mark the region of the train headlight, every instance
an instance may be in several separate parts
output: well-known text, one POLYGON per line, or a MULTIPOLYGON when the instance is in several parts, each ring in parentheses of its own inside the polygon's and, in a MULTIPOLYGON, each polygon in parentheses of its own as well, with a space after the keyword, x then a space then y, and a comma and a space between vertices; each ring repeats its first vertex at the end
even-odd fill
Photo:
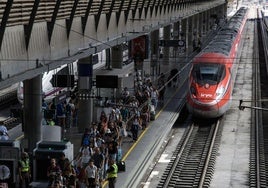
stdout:
POLYGON ((222 98, 225 92, 225 88, 223 87, 221 87, 217 89, 216 94, 216 100, 218 100, 222 98))

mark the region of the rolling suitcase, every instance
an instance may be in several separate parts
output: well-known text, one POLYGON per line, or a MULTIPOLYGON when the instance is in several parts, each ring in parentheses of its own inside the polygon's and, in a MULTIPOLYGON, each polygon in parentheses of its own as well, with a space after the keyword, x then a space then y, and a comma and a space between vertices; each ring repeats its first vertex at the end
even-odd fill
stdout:
POLYGON ((118 172, 122 172, 126 170, 125 162, 123 161, 119 161, 118 163, 117 161, 118 171, 118 172))

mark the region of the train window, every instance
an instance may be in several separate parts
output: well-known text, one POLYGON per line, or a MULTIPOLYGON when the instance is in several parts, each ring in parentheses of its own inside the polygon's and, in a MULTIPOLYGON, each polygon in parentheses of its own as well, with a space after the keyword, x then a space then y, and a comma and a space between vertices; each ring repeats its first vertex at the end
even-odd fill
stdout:
POLYGON ((198 64, 194 65, 192 74, 197 82, 197 83, 202 84, 207 83, 212 84, 216 84, 220 82, 225 76, 226 73, 224 65, 218 64, 214 64, 198 64))

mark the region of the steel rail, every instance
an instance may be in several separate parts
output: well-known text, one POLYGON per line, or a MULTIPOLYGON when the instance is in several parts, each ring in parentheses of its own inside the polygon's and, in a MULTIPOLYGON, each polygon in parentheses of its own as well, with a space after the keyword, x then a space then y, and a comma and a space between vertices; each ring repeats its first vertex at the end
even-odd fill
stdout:
POLYGON ((188 186, 201 187, 209 185, 209 183, 212 175, 211 170, 213 168, 215 159, 215 152, 218 148, 216 143, 220 135, 219 130, 220 120, 217 120, 216 122, 192 124, 188 131, 184 135, 180 142, 174 151, 172 159, 168 165, 157 187, 161 188, 174 187, 188 186))
MULTIPOLYGON (((194 124, 191 124, 191 125, 186 134, 186 135, 182 141, 181 139, 182 144, 175 158, 175 161, 172 163, 175 164, 177 164, 181 158, 182 154, 182 153, 186 147, 187 143, 188 143, 191 136, 194 130, 194 124)), ((170 173, 167 177, 165 182, 163 186, 163 188, 167 188, 169 187, 169 183, 172 177, 172 173, 170 173)), ((174 172, 176 168, 176 165, 173 165, 171 169, 170 168, 170 172, 174 172)))
POLYGON ((213 134, 213 135, 209 149, 205 164, 205 165, 203 169, 201 178, 199 184, 199 188, 202 188, 204 185, 208 169, 208 168, 210 161, 213 151, 214 146, 216 141, 217 134, 219 129, 220 123, 220 121, 217 121, 213 134))

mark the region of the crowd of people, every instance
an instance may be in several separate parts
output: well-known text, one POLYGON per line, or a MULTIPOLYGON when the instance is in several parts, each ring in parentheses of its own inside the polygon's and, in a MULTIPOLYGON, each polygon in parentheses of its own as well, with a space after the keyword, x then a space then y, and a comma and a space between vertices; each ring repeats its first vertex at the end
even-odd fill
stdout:
MULTIPOLYGON (((74 188, 78 187, 81 188, 85 187, 92 188, 102 187, 105 180, 108 180, 110 188, 115 187, 117 174, 121 167, 117 165, 121 161, 123 153, 122 148, 123 141, 125 137, 129 137, 133 142, 137 141, 140 130, 146 129, 149 122, 155 118, 155 111, 158 105, 164 102, 164 97, 166 84, 165 75, 162 73, 156 82, 152 83, 150 78, 144 79, 141 83, 139 79, 138 85, 132 90, 126 87, 123 90, 119 99, 107 102, 106 106, 111 110, 107 113, 103 110, 100 114, 97 122, 92 122, 85 130, 81 139, 81 147, 76 157, 71 162, 66 158, 63 152, 59 158, 54 158, 50 160, 50 164, 47 170, 47 178, 49 183, 49 187, 67 187, 74 188)), ((54 100, 47 105, 43 100, 43 106, 45 121, 43 124, 51 126, 58 125, 62 127, 62 130, 72 126, 77 126, 77 114, 78 110, 76 98, 73 95, 70 100, 56 103, 54 100)), ((31 168, 28 154, 23 152, 18 164, 19 182, 20 187, 28 187, 31 180, 31 168)), ((0 136, 1 140, 8 140, 8 132, 2 121, 0 128, 0 136)))
MULTIPOLYGON (((68 175, 63 173, 64 169, 63 167, 59 167, 64 175, 67 180, 70 176, 75 178, 75 186, 80 188, 87 187, 102 187, 103 181, 108 179, 110 188, 115 187, 115 184, 118 170, 120 170, 118 164, 122 158, 122 145, 124 137, 130 137, 133 142, 137 141, 140 131, 146 128, 149 122, 155 118, 155 111, 159 103, 164 103, 165 83, 165 75, 161 74, 157 82, 152 83, 150 78, 145 79, 136 87, 131 92, 129 88, 125 87, 122 92, 120 98, 115 101, 110 101, 110 103, 105 105, 110 106, 110 112, 107 113, 103 110, 100 114, 97 122, 92 122, 85 130, 81 139, 81 147, 78 154, 72 162, 68 162, 73 169, 68 171, 68 175)), ((66 119, 63 122, 61 113, 56 114, 56 118, 62 127, 66 127, 66 119)), ((55 106, 56 112, 61 112, 69 104, 65 103, 55 106)), ((71 111, 77 110, 74 103, 74 97, 70 102, 71 111)), ((51 185, 53 181, 53 178, 49 178, 51 185)), ((74 114, 72 111, 72 119, 75 119, 74 114)))
POLYGON ((77 111, 78 107, 77 106, 78 104, 75 95, 73 95, 67 100, 56 102, 54 98, 52 101, 47 104, 43 99, 42 106, 43 112, 43 120, 42 124, 52 126, 56 125, 60 126, 62 131, 62 136, 68 127, 69 128, 73 126, 77 126, 77 111))
MULTIPOLYGON (((105 180, 109 180, 109 188, 115 187, 115 183, 120 166, 116 165, 121 161, 123 152, 122 147, 123 141, 125 137, 131 138, 133 142, 137 141, 140 130, 145 129, 150 121, 154 120, 155 110, 159 103, 164 103, 165 83, 165 75, 161 74, 157 82, 152 83, 150 79, 146 79, 131 91, 126 86, 123 90, 120 97, 117 101, 111 101, 109 114, 102 110, 99 116, 97 122, 92 122, 85 130, 81 139, 81 147, 78 154, 72 162, 68 160, 63 153, 58 159, 51 158, 50 165, 47 169, 47 176, 49 183, 49 187, 61 187, 64 185, 67 187, 78 187, 80 188, 87 187, 91 188, 102 187, 105 180)), ((76 126, 77 117, 77 107, 75 97, 72 97, 70 101, 57 104, 53 102, 48 105, 43 101, 43 109, 54 112, 46 114, 45 124, 52 126, 56 124, 60 125, 63 129, 70 126, 76 126)), ((20 187, 29 187, 31 175, 29 159, 28 154, 24 152, 19 163, 19 167, 20 187)), ((4 135, 8 135, 7 131, 0 127, 4 135)))
MULTIPOLYGON (((78 155, 74 161, 74 165, 79 171, 77 178, 78 182, 77 182, 80 187, 101 187, 104 180, 108 178, 109 182, 109 187, 114 187, 115 185, 117 175, 117 171, 120 170, 118 164, 122 158, 122 146, 124 137, 131 137, 133 142, 137 141, 139 135, 139 131, 146 128, 151 118, 152 114, 151 109, 153 105, 156 109, 159 98, 158 85, 153 85, 151 81, 148 79, 143 82, 143 86, 131 92, 126 86, 122 91, 121 96, 117 101, 112 101, 110 105, 110 110, 109 114, 104 111, 101 112, 97 122, 94 122, 86 128, 81 140, 81 147, 78 155), (79 174, 86 174, 86 179, 83 179, 83 175, 79 174)), ((159 84, 164 84, 163 80, 164 76, 160 78, 159 84)))

